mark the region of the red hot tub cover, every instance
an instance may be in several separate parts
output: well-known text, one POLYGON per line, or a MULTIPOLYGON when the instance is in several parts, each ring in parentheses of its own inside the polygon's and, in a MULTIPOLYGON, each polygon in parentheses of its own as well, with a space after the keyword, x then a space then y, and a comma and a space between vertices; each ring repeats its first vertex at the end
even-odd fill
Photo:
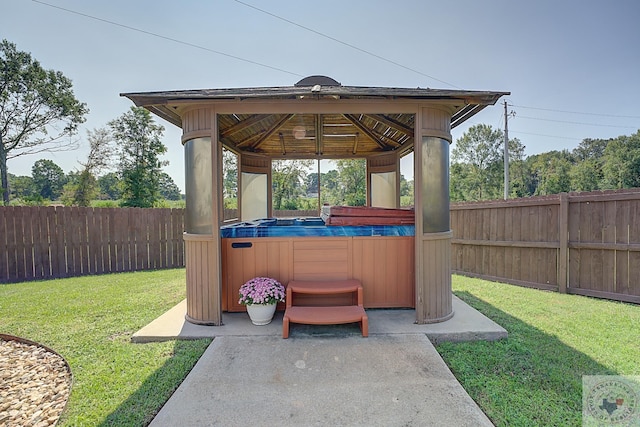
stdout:
POLYGON ((413 208, 402 208, 396 209, 388 208, 366 207, 334 206, 323 206, 321 215, 326 225, 338 225, 342 226, 355 225, 393 225, 414 224, 415 220, 415 213, 413 208))

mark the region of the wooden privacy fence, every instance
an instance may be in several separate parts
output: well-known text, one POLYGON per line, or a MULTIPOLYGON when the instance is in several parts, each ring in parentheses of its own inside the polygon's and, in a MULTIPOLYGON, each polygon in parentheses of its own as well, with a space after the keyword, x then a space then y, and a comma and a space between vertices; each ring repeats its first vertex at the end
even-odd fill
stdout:
POLYGON ((640 303, 640 189, 584 193, 573 193, 513 200, 469 203, 451 204, 452 254, 452 269, 454 273, 562 292, 640 303))
MULTIPOLYGON (((640 189, 604 192, 568 194, 501 201, 451 204, 452 249, 452 269, 454 273, 545 289, 630 302, 640 303, 640 189)), ((67 277, 94 274, 178 267, 184 267, 184 209, 88 208, 66 207, 0 207, 0 283, 67 277)), ((288 211, 286 216, 314 216, 315 212, 288 211)))
POLYGON ((21 207, 0 207, 0 283, 56 278, 95 274, 179 267, 184 267, 184 250, 183 233, 184 209, 96 208, 62 207, 21 207))

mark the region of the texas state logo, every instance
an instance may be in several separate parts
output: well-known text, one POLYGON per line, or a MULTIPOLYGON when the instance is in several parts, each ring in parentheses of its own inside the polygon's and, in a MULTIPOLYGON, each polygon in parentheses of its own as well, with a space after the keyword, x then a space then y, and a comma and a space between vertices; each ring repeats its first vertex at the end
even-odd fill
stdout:
POLYGON ((640 377, 636 376, 583 376, 583 426, 640 426, 640 377))

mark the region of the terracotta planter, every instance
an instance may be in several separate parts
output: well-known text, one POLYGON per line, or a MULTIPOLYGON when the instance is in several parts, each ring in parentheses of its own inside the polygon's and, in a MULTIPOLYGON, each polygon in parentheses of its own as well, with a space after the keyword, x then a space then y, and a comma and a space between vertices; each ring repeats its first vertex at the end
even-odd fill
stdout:
POLYGON ((276 308, 276 303, 272 304, 251 304, 247 305, 247 311, 251 320, 254 325, 266 325, 271 322, 275 312, 276 308))

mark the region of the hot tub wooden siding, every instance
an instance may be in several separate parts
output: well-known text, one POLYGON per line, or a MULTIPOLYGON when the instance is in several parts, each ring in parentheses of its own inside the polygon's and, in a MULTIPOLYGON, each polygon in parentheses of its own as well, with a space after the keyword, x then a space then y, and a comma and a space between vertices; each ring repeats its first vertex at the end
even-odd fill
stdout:
MULTIPOLYGON (((259 276, 267 276, 275 278, 285 285, 291 280, 332 280, 357 279, 362 282, 364 290, 364 308, 415 308, 415 296, 414 237, 385 237, 381 236, 355 237, 276 237, 254 238, 222 238, 222 278, 223 310, 232 312, 246 310, 244 306, 238 304, 238 294, 240 286, 249 279, 259 276), (252 243, 251 247, 233 248, 232 243, 252 243)), ((300 305, 324 304, 328 302, 315 299, 311 301, 296 301, 300 305)), ((333 296, 331 303, 340 302, 333 296)))

